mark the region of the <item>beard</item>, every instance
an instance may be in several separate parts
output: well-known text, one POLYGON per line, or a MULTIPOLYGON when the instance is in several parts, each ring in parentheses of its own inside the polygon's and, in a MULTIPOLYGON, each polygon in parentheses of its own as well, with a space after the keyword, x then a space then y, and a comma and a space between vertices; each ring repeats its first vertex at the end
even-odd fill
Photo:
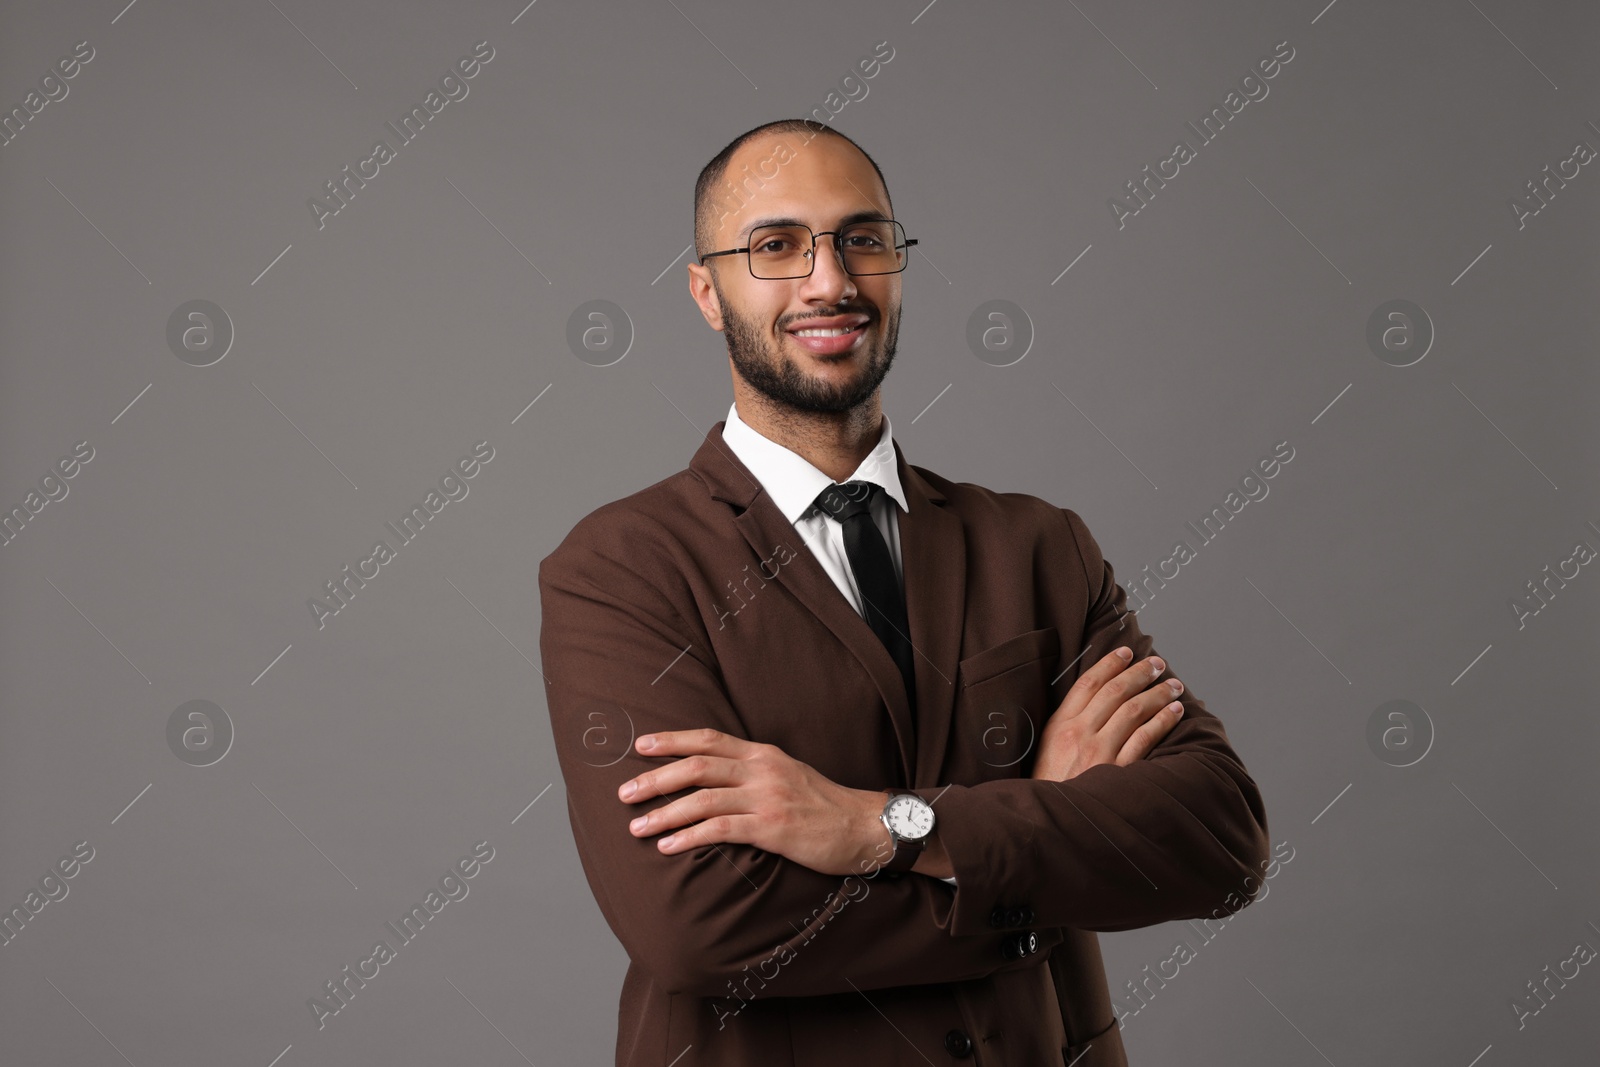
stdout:
MULTIPOLYGON (((784 350, 782 341, 775 342, 751 319, 745 318, 725 299, 713 280, 722 307, 725 339, 732 362, 738 374, 752 388, 778 406, 800 412, 837 414, 851 412, 869 400, 876 392, 889 371, 896 351, 900 313, 898 305, 887 318, 874 316, 878 337, 867 342, 863 371, 852 383, 836 384, 808 376, 784 350)), ((833 314, 872 314, 868 309, 844 305, 833 314)))

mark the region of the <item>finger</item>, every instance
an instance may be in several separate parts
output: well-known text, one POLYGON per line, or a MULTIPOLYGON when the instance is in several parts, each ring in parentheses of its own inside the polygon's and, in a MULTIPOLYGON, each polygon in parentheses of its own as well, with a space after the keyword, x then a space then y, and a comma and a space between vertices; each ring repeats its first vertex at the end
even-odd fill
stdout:
POLYGON ((665 854, 676 854, 709 844, 760 844, 753 836, 759 821, 750 815, 732 814, 723 814, 705 820, 657 841, 658 850, 665 854))
POLYGON ((1085 724, 1096 730, 1102 729, 1115 713, 1124 703, 1150 688, 1151 684, 1166 670, 1166 663, 1158 656, 1150 656, 1133 664, 1102 685, 1080 714, 1085 718, 1085 724))
POLYGON ((1103 727, 1102 731, 1112 751, 1116 751, 1132 736, 1135 731, 1164 709, 1184 691, 1183 683, 1175 678, 1167 678, 1134 695, 1120 705, 1103 727))
POLYGON ((754 742, 708 727, 696 729, 659 732, 642 735, 635 740, 634 747, 638 752, 652 756, 667 756, 704 753, 735 758, 748 754, 755 746, 754 742))
POLYGON ((1066 712, 1068 717, 1076 716, 1087 706, 1101 687, 1127 668, 1133 656, 1131 648, 1123 646, 1108 653, 1080 675, 1069 689, 1058 709, 1066 712))
POLYGON ((1161 741, 1182 718, 1184 711, 1182 702, 1174 699, 1134 732, 1123 746, 1115 761, 1120 766, 1126 766, 1146 757, 1151 750, 1161 741))
POLYGON ((629 832, 636 837, 646 837, 677 830, 705 820, 728 814, 750 814, 751 810, 747 800, 737 790, 729 788, 705 788, 694 790, 688 794, 660 807, 633 817, 629 823, 629 832))
POLYGON ((689 788, 728 786, 739 784, 744 780, 740 774, 741 760, 711 755, 691 754, 635 777, 619 786, 618 797, 626 803, 636 803, 661 797, 689 788))

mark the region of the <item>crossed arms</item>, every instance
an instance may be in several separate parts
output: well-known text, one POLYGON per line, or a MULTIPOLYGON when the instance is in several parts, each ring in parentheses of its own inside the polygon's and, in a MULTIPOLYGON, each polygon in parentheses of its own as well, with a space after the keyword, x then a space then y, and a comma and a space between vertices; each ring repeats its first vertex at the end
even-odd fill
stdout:
POLYGON ((566 546, 540 565, 543 653, 552 726, 580 860, 602 912, 633 960, 670 991, 730 997, 753 971, 772 981, 772 995, 801 996, 973 979, 1038 961, 1002 959, 988 918, 995 907, 1029 900, 1046 950, 1061 941, 1060 927, 1117 930, 1244 907, 1268 852, 1264 810, 1258 790, 1227 742, 1221 724, 1191 693, 1175 718, 1164 667, 1151 674, 1152 643, 1125 609, 1123 592, 1080 519, 1063 509, 1091 580, 1083 656, 1087 668, 1042 732, 1033 777, 916 790, 936 806, 936 837, 914 871, 958 879, 955 890, 931 877, 866 878, 887 856, 888 834, 877 821, 884 794, 847 788, 749 735, 690 619, 693 604, 681 606, 626 563, 639 546, 600 536, 566 546), (650 822, 635 832, 627 822, 643 814, 650 822), (1111 655, 1125 646, 1132 662, 1111 655))

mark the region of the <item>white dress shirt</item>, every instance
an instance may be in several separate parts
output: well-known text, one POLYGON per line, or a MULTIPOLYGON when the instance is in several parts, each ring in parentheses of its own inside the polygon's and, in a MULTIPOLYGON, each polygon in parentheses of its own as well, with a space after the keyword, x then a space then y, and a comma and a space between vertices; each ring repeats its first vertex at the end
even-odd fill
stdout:
MULTIPOLYGON (((816 498, 833 483, 833 479, 792 450, 765 437, 742 420, 731 403, 722 436, 739 460, 751 471, 853 608, 865 619, 865 610, 844 545, 843 526, 815 505, 816 498)), ((898 512, 909 510, 898 474, 889 416, 885 412, 879 441, 846 481, 866 481, 882 486, 884 493, 875 494, 870 506, 871 516, 888 547, 898 580, 903 580, 898 523, 898 512)), ((955 886, 955 878, 943 878, 948 883, 955 886)))

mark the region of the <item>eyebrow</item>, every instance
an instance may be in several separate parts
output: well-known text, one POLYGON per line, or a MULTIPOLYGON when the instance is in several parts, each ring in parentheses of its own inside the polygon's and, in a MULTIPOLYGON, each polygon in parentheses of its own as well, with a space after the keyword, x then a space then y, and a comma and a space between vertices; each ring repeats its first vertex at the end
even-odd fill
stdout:
MULTIPOLYGON (((757 228, 776 225, 803 226, 808 225, 801 220, 791 217, 769 217, 755 220, 739 232, 737 240, 742 243, 748 241, 750 234, 757 228)), ((872 221, 890 221, 890 219, 879 210, 864 210, 855 212, 840 219, 836 228, 842 228, 859 222, 872 221)))

